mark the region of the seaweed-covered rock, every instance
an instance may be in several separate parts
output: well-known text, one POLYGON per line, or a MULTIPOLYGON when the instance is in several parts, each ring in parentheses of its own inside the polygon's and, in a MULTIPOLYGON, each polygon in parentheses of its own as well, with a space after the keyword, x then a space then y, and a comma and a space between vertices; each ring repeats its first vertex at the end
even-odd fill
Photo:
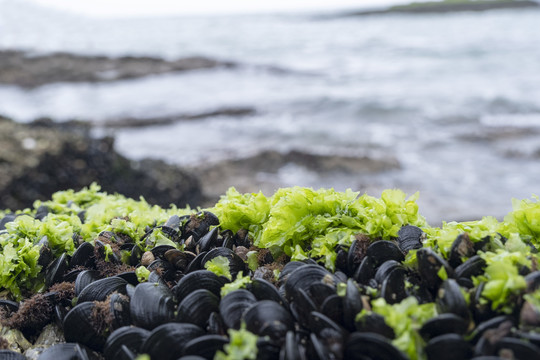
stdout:
POLYGON ((114 151, 114 139, 110 137, 98 138, 91 137, 88 126, 77 123, 57 124, 44 118, 29 124, 20 124, 0 116, 0 208, 9 208, 13 210, 31 206, 34 201, 48 199, 54 192, 68 188, 79 189, 94 182, 99 182, 105 191, 118 193, 135 198, 142 196, 151 204, 167 206, 173 203, 178 206, 190 205, 195 206, 200 203, 202 197, 198 179, 178 168, 156 160, 131 161, 114 151))

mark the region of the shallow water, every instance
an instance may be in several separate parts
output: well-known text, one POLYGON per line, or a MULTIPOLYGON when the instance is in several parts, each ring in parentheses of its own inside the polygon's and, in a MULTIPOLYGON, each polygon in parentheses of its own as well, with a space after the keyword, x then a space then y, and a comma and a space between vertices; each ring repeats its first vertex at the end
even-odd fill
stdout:
POLYGON ((97 121, 126 117, 150 117, 202 112, 223 107, 246 106, 256 108, 256 115, 238 119, 218 118, 151 128, 116 130, 117 148, 131 158, 152 157, 183 165, 189 165, 251 155, 266 149, 288 150, 297 149, 314 153, 396 158, 401 168, 378 174, 317 174, 303 167, 288 164, 276 174, 262 174, 284 186, 297 185, 334 187, 341 190, 349 187, 378 196, 383 188, 398 187, 410 193, 420 191, 420 210, 430 221, 471 219, 483 215, 502 216, 511 210, 511 198, 527 198, 540 191, 540 34, 540 11, 505 10, 501 11, 413 16, 376 16, 320 20, 311 14, 107 20, 81 18, 53 13, 24 5, 12 6, 0 14, 0 48, 26 49, 36 52, 65 51, 85 54, 126 55, 151 55, 170 59, 183 56, 200 55, 239 62, 245 65, 235 69, 220 69, 154 76, 141 79, 98 84, 52 84, 29 90, 0 85, 0 112, 23 122, 39 116, 49 116, 60 121, 75 118, 97 121))

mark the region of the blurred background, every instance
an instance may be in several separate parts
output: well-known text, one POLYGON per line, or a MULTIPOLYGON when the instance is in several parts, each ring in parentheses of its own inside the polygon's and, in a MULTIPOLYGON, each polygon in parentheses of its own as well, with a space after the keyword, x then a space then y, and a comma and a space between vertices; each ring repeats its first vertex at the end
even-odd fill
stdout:
POLYGON ((137 197, 140 193, 155 203, 199 206, 212 203, 232 185, 242 192, 262 191, 267 195, 284 186, 332 187, 338 190, 352 189, 378 197, 385 188, 400 188, 409 194, 420 191, 419 209, 432 225, 444 221, 477 219, 488 214, 500 218, 511 210, 511 198, 529 198, 540 189, 540 8, 536 2, 511 0, 479 1, 449 0, 432 5, 409 5, 404 1, 334 1, 280 0, 265 3, 245 0, 139 1, 0 0, 0 115, 5 117, 0 140, 0 208, 28 206, 28 199, 44 196, 62 186, 78 187, 97 179, 106 189, 137 197), (58 145, 54 153, 46 145, 59 139, 68 142, 75 137, 87 145, 58 145))

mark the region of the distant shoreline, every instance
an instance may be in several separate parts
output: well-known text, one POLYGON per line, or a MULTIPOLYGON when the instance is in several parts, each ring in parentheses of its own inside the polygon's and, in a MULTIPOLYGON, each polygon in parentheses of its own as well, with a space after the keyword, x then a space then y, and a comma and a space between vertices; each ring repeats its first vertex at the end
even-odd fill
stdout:
POLYGON ((540 9, 540 4, 534 1, 524 0, 510 0, 468 1, 462 1, 423 2, 417 2, 409 4, 394 6, 387 9, 379 10, 357 11, 341 14, 341 16, 358 16, 373 15, 396 14, 411 14, 434 13, 442 13, 468 11, 483 11, 499 9, 535 8, 540 9))

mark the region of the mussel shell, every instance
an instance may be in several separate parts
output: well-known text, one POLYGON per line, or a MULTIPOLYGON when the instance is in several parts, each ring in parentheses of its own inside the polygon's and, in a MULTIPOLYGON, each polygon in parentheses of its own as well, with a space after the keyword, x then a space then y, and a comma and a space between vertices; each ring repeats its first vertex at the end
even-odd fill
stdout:
POLYGON ((292 331, 288 331, 285 336, 285 343, 282 348, 280 354, 280 360, 305 360, 305 352, 301 343, 297 338, 296 334, 292 331))
POLYGON ((527 285, 527 292, 533 292, 539 288, 540 288, 540 271, 534 271, 525 276, 525 280, 527 285))
POLYGON ((223 336, 210 334, 211 335, 204 335, 193 339, 187 342, 184 347, 183 355, 195 355, 203 357, 205 359, 210 360, 214 359, 215 352, 222 350, 225 345, 229 343, 228 337, 223 336))
POLYGON ((366 255, 368 245, 370 244, 370 240, 368 236, 363 235, 356 239, 352 242, 347 255, 347 265, 346 269, 348 274, 353 274, 366 255))
POLYGON ((376 266, 378 266, 389 260, 393 260, 401 262, 405 259, 403 252, 399 248, 394 242, 385 240, 374 241, 368 248, 367 251, 367 256, 372 257, 375 262, 376 266))
POLYGON ((388 260, 380 265, 376 272, 374 277, 376 281, 380 284, 382 284, 385 279, 390 275, 390 273, 396 270, 400 271, 403 275, 405 273, 405 269, 401 263, 394 260, 388 260))
POLYGON ((204 330, 194 324, 178 323, 166 323, 155 328, 146 339, 141 348, 141 353, 149 354, 152 359, 167 360, 174 360, 181 356, 185 346, 190 340, 205 335, 204 330))
POLYGON ((286 299, 290 302, 299 302, 304 299, 300 299, 299 290, 307 291, 313 284, 322 283, 335 288, 338 281, 337 280, 334 275, 327 271, 324 267, 317 265, 305 265, 297 268, 289 275, 284 285, 286 299))
POLYGON ((219 298, 213 293, 205 289, 198 289, 191 293, 182 300, 178 306, 177 310, 176 321, 194 324, 201 328, 205 328, 208 319, 211 313, 219 311, 219 298))
POLYGON ((358 283, 363 285, 367 285, 374 276, 376 272, 377 266, 377 262, 371 256, 366 256, 362 261, 353 276, 358 283))
POLYGON ((217 246, 218 242, 219 227, 215 227, 197 241, 196 249, 197 253, 209 251, 213 248, 217 246))
POLYGON ((109 303, 111 318, 111 330, 114 330, 124 326, 130 325, 131 321, 129 297, 115 293, 110 296, 109 303))
POLYGON ((318 282, 320 283, 315 283, 310 286, 306 289, 306 293, 310 298, 315 305, 318 310, 327 297, 334 295, 336 292, 336 287, 328 285, 322 282, 318 282))
POLYGON ((94 247, 90 242, 84 242, 78 246, 77 250, 74 252, 72 257, 70 261, 70 267, 80 266, 88 268, 92 268, 95 266, 94 247))
POLYGON ((310 315, 309 330, 321 337, 325 330, 330 330, 338 334, 343 338, 347 335, 347 331, 341 326, 325 315, 319 312, 313 311, 310 315))
POLYGON ((430 340, 426 345, 425 350, 428 360, 445 360, 466 359, 470 359, 473 355, 473 350, 470 344, 464 340, 462 336, 455 334, 444 334, 430 340))
POLYGON ((226 257, 229 261, 229 269, 231 274, 234 278, 240 271, 246 272, 246 265, 244 261, 232 250, 228 248, 224 247, 218 247, 209 251, 204 257, 201 262, 201 266, 204 267, 205 264, 216 257, 221 256, 226 257))
POLYGON ((385 299, 388 304, 394 304, 400 302, 407 297, 407 293, 405 289, 405 273, 404 269, 394 268, 390 273, 384 280, 381 285, 381 297, 385 299))
POLYGON ((122 345, 126 346, 135 353, 140 353, 140 350, 144 342, 150 334, 150 331, 141 328, 129 326, 125 326, 117 329, 111 333, 108 337, 104 347, 104 355, 107 360, 130 360, 124 354, 122 350, 122 345))
POLYGON ((289 312, 285 308, 274 302, 269 300, 264 300, 256 303, 244 314, 243 320, 245 321, 247 330, 260 336, 268 336, 275 341, 280 342, 283 340, 287 332, 294 329, 294 320, 289 312))
POLYGON ((86 347, 80 344, 76 343, 71 343, 62 343, 56 344, 44 350, 39 357, 39 360, 90 360, 89 352, 86 347))
POLYGON ((278 285, 280 286, 285 283, 289 275, 299 267, 307 265, 306 263, 298 261, 290 261, 284 266, 278 277, 278 285))
POLYGON ((357 320, 355 320, 355 325, 357 332, 362 333, 375 333, 384 337, 388 339, 395 339, 395 333, 393 328, 386 324, 384 317, 378 314, 373 312, 368 314, 357 320))
POLYGON ((377 359, 384 360, 406 360, 408 359, 406 355, 392 345, 388 339, 376 333, 362 332, 353 332, 348 338, 345 345, 344 359, 353 360, 377 359))
POLYGON ((165 253, 170 250, 175 249, 177 249, 173 246, 169 245, 161 245, 153 247, 151 251, 155 258, 156 259, 166 260, 165 259, 165 253))
POLYGON ((91 283, 100 279, 99 272, 96 270, 84 270, 79 273, 78 274, 75 280, 75 285, 74 289, 75 293, 75 296, 78 297, 79 295, 85 287, 91 283))
POLYGON ((345 327, 350 331, 354 331, 355 327, 354 321, 357 314, 362 311, 363 307, 363 303, 359 289, 357 285, 352 278, 347 280, 346 292, 343 298, 343 317, 342 322, 345 327))
POLYGON ((454 279, 449 279, 444 281, 440 289, 439 289, 436 301, 437 308, 439 313, 452 313, 463 318, 463 319, 467 320, 471 317, 468 310, 468 306, 460 287, 454 279))
POLYGON ((471 335, 471 342, 476 343, 485 332, 486 330, 498 328, 502 324, 508 321, 514 323, 513 317, 502 315, 490 319, 479 324, 477 326, 474 330, 471 335))
POLYGON ((470 257, 475 254, 474 245, 470 239, 468 233, 459 234, 452 244, 448 257, 448 263, 454 268, 461 264, 463 257, 470 257))
POLYGON ((98 351, 102 350, 106 340, 104 334, 96 333, 93 317, 94 309, 96 305, 92 302, 84 302, 77 305, 66 314, 63 324, 64 334, 66 342, 71 342, 84 344, 90 348, 98 351))
POLYGON ((505 337, 500 340, 495 344, 495 348, 496 354, 500 354, 505 350, 511 352, 515 359, 540 360, 540 347, 522 340, 520 339, 505 337))
POLYGON ((227 328, 240 329, 241 322, 243 314, 254 304, 257 302, 256 297, 250 292, 244 289, 239 289, 231 292, 221 299, 219 306, 219 311, 227 328))
POLYGON ((457 278, 465 278, 470 279, 474 276, 482 275, 486 263, 484 259, 477 255, 471 257, 463 263, 455 268, 455 274, 457 278))
POLYGON ((206 256, 207 252, 201 252, 191 261, 185 270, 185 274, 190 273, 199 270, 204 270, 202 263, 203 258, 206 256))
POLYGON ((180 302, 187 296, 194 291, 200 289, 205 289, 210 291, 217 296, 220 296, 221 287, 229 280, 218 276, 212 272, 207 270, 197 270, 184 276, 172 289, 178 301, 180 302))
POLYGON ((26 360, 27 358, 22 354, 14 351, 2 349, 0 349, 0 359, 5 360, 26 360))
POLYGON ((68 257, 66 253, 63 254, 47 266, 45 281, 47 287, 49 287, 56 283, 62 282, 65 274, 68 268, 68 257))
POLYGON ((439 277, 438 273, 443 266, 449 278, 453 276, 453 270, 447 262, 430 248, 423 248, 418 250, 416 254, 419 274, 425 284, 429 289, 434 290, 438 289, 443 280, 439 277))
POLYGON ((130 312, 132 321, 134 325, 150 330, 169 321, 174 317, 174 305, 172 292, 164 285, 157 283, 152 283, 146 282, 136 286, 133 294, 130 299, 130 312))
POLYGON ((253 278, 250 284, 248 284, 247 289, 259 300, 271 300, 283 305, 285 304, 285 301, 275 286, 271 283, 261 278, 253 278))
POLYGON ((126 288, 127 282, 123 279, 116 276, 97 280, 87 285, 79 294, 77 300, 78 304, 85 302, 92 301, 104 301, 111 293, 117 292, 122 294, 126 294, 126 288))
POLYGON ((419 227, 412 225, 404 225, 398 232, 398 240, 397 238, 398 245, 402 252, 407 253, 411 250, 416 249, 422 248, 423 244, 422 241, 425 237, 425 233, 419 227))
POLYGON ((215 214, 206 211, 193 215, 184 225, 182 231, 182 237, 185 239, 192 235, 195 241, 199 240, 201 237, 209 231, 210 226, 215 226, 219 225, 219 220, 215 214))
POLYGON ((0 309, 1 309, 8 315, 11 313, 17 312, 19 308, 19 304, 18 302, 5 299, 0 299, 0 309))
MULTIPOLYGON (((344 299, 336 294, 326 298, 324 302, 320 308, 321 313, 327 316, 335 322, 339 323, 344 320, 344 299)), ((354 322, 354 316, 352 320, 354 322)))
POLYGON ((451 313, 447 313, 445 314, 441 314, 433 318, 426 321, 419 330, 419 334, 426 340, 436 337, 443 334, 452 333, 460 335, 464 335, 467 331, 468 327, 468 324, 463 318, 451 313))

